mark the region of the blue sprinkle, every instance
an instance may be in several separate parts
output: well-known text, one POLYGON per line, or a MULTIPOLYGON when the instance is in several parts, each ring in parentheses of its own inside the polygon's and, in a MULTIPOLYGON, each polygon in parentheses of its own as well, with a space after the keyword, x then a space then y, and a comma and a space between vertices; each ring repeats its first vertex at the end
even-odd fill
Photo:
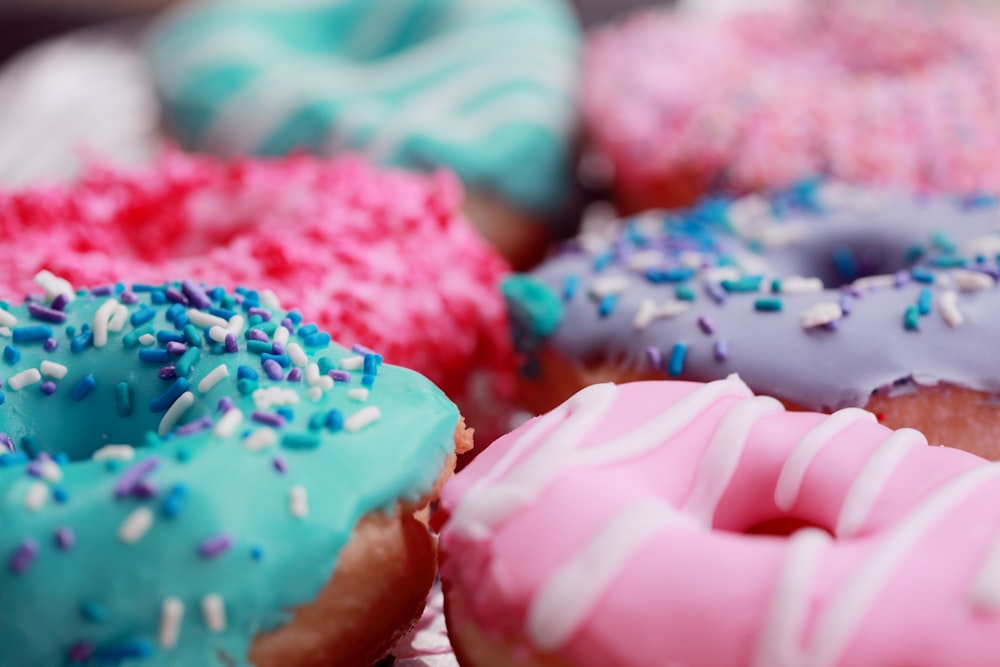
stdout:
POLYGON ((565 277, 562 292, 562 298, 567 301, 571 300, 579 290, 580 281, 578 275, 574 274, 570 274, 565 277))
POLYGON ((154 290, 154 286, 150 284, 140 283, 133 283, 131 288, 133 292, 142 293, 151 292, 154 290))
POLYGON ((59 504, 63 504, 69 501, 70 497, 70 493, 66 487, 62 486, 55 486, 52 490, 53 499, 59 504))
POLYGON ((285 354, 261 353, 262 364, 269 360, 273 361, 283 368, 286 368, 290 366, 290 358, 285 354))
POLYGON ((176 518, 182 510, 188 495, 188 487, 183 483, 177 483, 172 486, 168 492, 162 504, 161 513, 168 518, 176 518))
POLYGON ((170 356, 167 350, 163 349, 149 348, 143 348, 138 351, 138 356, 141 361, 162 364, 167 362, 170 360, 170 356))
POLYGON ((850 282, 856 279, 859 275, 859 271, 856 258, 852 249, 845 244, 840 244, 833 249, 832 253, 832 257, 835 267, 843 282, 850 282))
POLYGON ((5 401, 5 396, 3 392, 0 392, 0 405, 2 405, 5 401))
POLYGON ((762 280, 762 276, 745 276, 735 280, 723 280, 721 284, 722 288, 727 292, 732 293, 742 293, 755 292, 759 291, 762 280))
POLYGON ((282 406, 276 409, 275 412, 280 415, 284 418, 286 422, 291 422, 294 418, 294 412, 290 408, 282 406))
POLYGON ((669 377, 676 377, 680 376, 683 370, 687 352, 687 345, 682 342, 676 342, 672 348, 667 368, 669 377))
POLYGON ((221 286, 217 286, 210 289, 207 293, 211 300, 217 302, 223 299, 226 295, 225 289, 221 286))
POLYGON ((287 313, 286 318, 292 321, 293 324, 296 328, 300 324, 303 318, 302 314, 296 310, 292 310, 287 313))
POLYGON ((153 644, 151 642, 143 640, 127 642, 98 649, 93 656, 97 663, 110 663, 123 662, 129 659, 141 659, 151 657, 155 651, 153 644))
POLYGON ((89 347, 93 341, 93 332, 88 330, 83 332, 72 339, 70 347, 73 353, 78 353, 89 347))
POLYGON ((333 409, 328 412, 326 418, 326 427, 331 431, 339 431, 343 426, 344 420, 344 416, 339 410, 333 409))
POLYGON ((314 348, 319 347, 325 347, 329 345, 332 339, 330 334, 326 332, 318 332, 304 337, 303 342, 306 347, 314 348))
POLYGON ((185 343, 186 339, 182 333, 178 332, 160 329, 156 332, 155 336, 159 344, 164 346, 168 343, 172 342, 179 343, 185 343))
POLYGON ((144 304, 140 309, 134 312, 130 316, 130 322, 135 328, 151 321, 156 316, 156 310, 144 304))
POLYGON ((0 456, 0 468, 12 467, 18 465, 27 464, 29 461, 28 455, 18 452, 16 453, 6 453, 0 456))
POLYGON ((242 379, 259 380, 259 374, 254 370, 248 366, 244 365, 240 365, 237 369, 237 380, 242 379))
POLYGON ((932 309, 932 293, 930 289, 925 288, 920 291, 917 302, 918 310, 920 315, 928 315, 932 309))
POLYGON ((619 295, 617 294, 608 294, 601 298, 598 303, 598 312, 601 318, 611 315, 617 303, 619 295))
POLYGON ((13 365, 20 361, 21 357, 20 351, 15 347, 11 345, 5 345, 3 352, 3 358, 6 363, 13 365))
POLYGON ((33 326, 14 327, 12 331, 12 337, 14 342, 27 342, 42 341, 53 336, 53 331, 51 327, 47 325, 35 325, 33 326))
POLYGON ((165 316, 167 320, 175 324, 178 328, 182 328, 184 324, 186 324, 188 320, 185 306, 179 303, 173 303, 165 312, 165 316), (178 321, 183 317, 183 323, 178 321))
POLYGON ((305 337, 313 334, 318 333, 319 329, 315 323, 310 323, 298 328, 297 335, 304 338, 305 337))
POLYGON ((237 314, 235 311, 225 308, 212 307, 207 310, 212 315, 219 317, 228 321, 237 314))
POLYGON ((37 458, 43 451, 37 438, 33 435, 26 435, 21 438, 21 445, 23 449, 31 459, 37 458))
POLYGON ((594 257, 592 263, 592 270, 599 273, 612 264, 614 260, 614 254, 610 251, 594 257))
POLYGON ((379 360, 378 355, 372 354, 366 354, 363 358, 363 373, 367 375, 374 375, 378 373, 379 360))
POLYGON ((180 377, 162 394, 150 400, 148 405, 150 412, 157 413, 167 410, 181 395, 189 389, 190 383, 186 378, 180 377))
POLYGON ((74 401, 81 401, 93 391, 97 384, 95 377, 91 373, 82 378, 73 386, 71 394, 74 401))
POLYGON ((932 284, 935 280, 935 274, 929 270, 923 267, 914 267, 910 272, 911 277, 914 281, 927 284, 932 284))
POLYGON ((361 382, 363 386, 369 387, 373 386, 374 382, 375 382, 376 376, 371 374, 363 374, 361 382))
POLYGON ((99 624, 105 622, 108 617, 108 610, 101 602, 94 600, 85 600, 80 603, 79 610, 81 616, 90 623, 99 624))
POLYGON ((264 551, 262 547, 258 545, 253 545, 250 550, 250 555, 251 559, 255 561, 259 561, 263 559, 264 555, 264 551))
POLYGON ((161 305, 165 304, 167 300, 165 292, 162 288, 154 288, 150 294, 150 300, 152 304, 157 305, 161 305))

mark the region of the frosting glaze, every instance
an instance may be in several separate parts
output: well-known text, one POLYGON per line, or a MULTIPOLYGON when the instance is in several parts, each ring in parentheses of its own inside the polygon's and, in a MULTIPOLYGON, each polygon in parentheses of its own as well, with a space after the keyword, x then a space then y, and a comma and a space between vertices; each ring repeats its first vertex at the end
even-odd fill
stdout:
POLYGON ((530 211, 557 211, 567 193, 569 141, 574 127, 579 31, 571 10, 558 0, 408 0, 372 0, 247 3, 221 0, 193 3, 174 12, 154 29, 147 52, 170 126, 185 146, 223 155, 283 153, 301 147, 324 154, 346 149, 362 151, 380 162, 418 168, 448 165, 472 188, 489 191, 530 211))
POLYGON ((458 410, 435 386, 412 371, 380 363, 380 356, 364 348, 344 349, 296 312, 270 307, 256 290, 206 288, 195 282, 123 285, 72 292, 64 280, 40 275, 48 298, 0 310, 4 336, 0 417, 0 603, 7 612, 0 624, 0 665, 245 665, 253 636, 287 622, 291 608, 311 600, 329 578, 357 521, 367 513, 387 511, 430 494, 453 450, 458 410))
POLYGON ((995 189, 1000 181, 1000 161, 992 147, 1000 144, 1000 46, 995 37, 1000 21, 995 8, 964 2, 929 3, 898 0, 875 2, 853 0, 835 3, 795 2, 744 3, 739 12, 646 11, 592 35, 586 47, 582 100, 584 121, 594 149, 614 163, 616 194, 635 211, 679 202, 650 203, 660 189, 690 178, 692 193, 720 188, 739 192, 787 187, 805 178, 822 176, 853 183, 921 192, 966 193, 995 189))
POLYGON ((885 388, 900 392, 941 382, 990 393, 1000 393, 1000 366, 991 350, 993 334, 1000 326, 997 286, 1000 216, 994 199, 929 199, 852 189, 841 185, 808 183, 769 199, 710 200, 693 209, 675 213, 650 213, 626 219, 622 225, 584 233, 532 273, 516 277, 506 288, 517 347, 527 356, 523 371, 529 381, 539 373, 536 354, 547 348, 577 364, 605 363, 635 373, 706 381, 737 372, 755 390, 811 410, 824 411, 866 405, 873 392, 885 388), (542 301, 561 301, 560 323, 551 324, 552 307, 539 308, 542 301))
POLYGON ((852 409, 832 415, 785 411, 775 399, 756 396, 735 376, 703 385, 681 381, 593 385, 491 445, 442 489, 442 503, 449 516, 441 535, 446 595, 462 595, 463 606, 490 637, 575 666, 734 665, 834 667, 840 665, 991 665, 1000 658, 994 637, 1000 620, 999 517, 987 510, 1000 493, 1000 466, 953 448, 928 447, 921 433, 908 429, 893 431, 877 423, 871 414, 852 409), (806 525, 788 536, 750 532, 779 518, 806 525))

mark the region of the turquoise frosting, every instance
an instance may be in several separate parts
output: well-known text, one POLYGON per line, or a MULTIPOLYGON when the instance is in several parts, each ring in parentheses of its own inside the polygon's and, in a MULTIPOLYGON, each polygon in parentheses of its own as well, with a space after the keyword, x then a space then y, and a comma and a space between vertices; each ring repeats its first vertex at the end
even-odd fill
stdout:
POLYGON ((322 0, 308 2, 209 0, 181 8, 154 29, 147 52, 170 126, 184 146, 228 156, 243 154, 274 155, 301 148, 323 153, 346 149, 365 152, 380 162, 414 168, 450 167, 472 188, 486 190, 525 208, 545 213, 557 210, 567 193, 570 141, 575 122, 580 34, 573 12, 560 0, 322 0))
POLYGON ((1 311, 0 504, 0 666, 130 665, 245 665, 253 636, 286 623, 291 608, 311 600, 330 576, 358 518, 429 494, 453 448, 457 409, 436 387, 415 372, 385 364, 370 350, 341 348, 296 313, 263 306, 256 291, 209 289, 185 282, 167 286, 124 286, 80 292, 61 311, 36 302, 1 311), (160 637, 167 602, 184 606, 174 646, 160 637), (221 601, 225 626, 210 627, 202 608, 205 599, 221 601), (214 313, 229 326, 230 339, 195 313, 214 313), (187 391, 194 400, 173 426, 161 420, 185 405, 187 391), (229 373, 213 386, 201 383, 221 365, 229 373), (96 347, 109 312, 112 330, 104 347, 96 347), (129 532, 129 524, 149 518, 148 529, 129 532), (292 332, 283 351, 281 325, 292 332))

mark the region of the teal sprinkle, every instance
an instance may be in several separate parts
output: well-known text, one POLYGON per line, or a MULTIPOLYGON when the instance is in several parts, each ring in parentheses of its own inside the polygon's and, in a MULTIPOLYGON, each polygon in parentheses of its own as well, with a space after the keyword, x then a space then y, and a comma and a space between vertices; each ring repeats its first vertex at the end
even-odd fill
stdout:
POLYGON ((252 340, 247 340, 247 351, 251 353, 260 355, 267 353, 271 353, 273 348, 272 343, 264 341, 252 340))
POLYGON ((312 431, 319 431, 323 426, 327 417, 326 413, 320 412, 316 412, 310 418, 308 424, 308 429, 312 431))
POLYGON ((147 334, 154 334, 155 329, 151 323, 148 323, 134 329, 123 336, 122 341, 124 347, 131 349, 139 345, 139 338, 147 334))
POLYGON ((133 411, 132 386, 127 382, 122 382, 116 385, 115 391, 116 411, 119 417, 125 418, 130 416, 133 411))
POLYGON ((923 267, 914 267, 910 272, 912 279, 920 283, 931 284, 935 281, 935 274, 929 270, 923 267))
POLYGON ((68 339, 72 339, 76 334, 76 327, 72 325, 67 325, 65 329, 66 334, 68 339))
POLYGON ((776 294, 781 292, 782 281, 778 278, 774 278, 771 282, 771 292, 776 294))
POLYGON ((618 301, 619 295, 615 293, 606 295, 599 300, 598 305, 598 313, 600 317, 607 317, 612 313, 618 301))
POLYGON ((181 463, 186 463, 192 459, 193 455, 190 449, 182 446, 183 447, 178 447, 175 453, 175 460, 181 463))
POLYGON ((236 385, 238 392, 243 396, 251 395, 259 386, 256 381, 245 378, 237 381, 236 385))
POLYGON ((684 285, 676 286, 675 293, 676 298, 683 301, 692 302, 696 300, 696 293, 690 286, 684 285))
POLYGON ((957 250, 957 246, 953 240, 942 230, 935 230, 932 239, 933 244, 941 251, 947 253, 955 253, 957 250))
POLYGON ((311 433, 287 433, 282 438, 282 446, 287 449, 302 450, 314 449, 318 447, 320 442, 318 435, 311 433))
POLYGON ((960 268, 966 266, 967 262, 967 258, 957 255, 952 255, 943 255, 933 258, 930 263, 935 267, 944 268, 960 268))
POLYGON ((85 600, 80 603, 79 611, 82 617, 91 623, 100 624, 106 621, 109 615, 106 607, 100 602, 96 600, 85 600))
POLYGON ((932 291, 928 288, 923 288, 919 294, 917 304, 918 310, 920 315, 928 315, 932 309, 932 291))
POLYGON ((667 368, 670 377, 679 377, 683 371, 684 366, 688 349, 686 344, 682 342, 676 342, 672 348, 667 368))
POLYGON ((182 335, 185 343, 190 346, 196 347, 200 347, 202 343, 202 338, 198 329, 192 323, 186 323, 182 329, 182 335))
POLYGON ((669 268, 653 268, 647 269, 644 273, 644 277, 650 282, 655 284, 683 282, 692 278, 695 274, 695 270, 690 267, 673 267, 669 268))
POLYGON ((915 331, 919 330, 919 319, 920 315, 918 305, 911 305, 906 308, 903 321, 905 329, 909 331, 915 331))
POLYGON ((253 561, 258 561, 262 560, 264 555, 264 551, 262 547, 258 545, 256 545, 250 548, 250 556, 253 561))
POLYGON ((754 305, 754 309, 759 312, 780 312, 783 307, 783 303, 780 298, 768 297, 763 297, 755 300, 754 305))
POLYGON ((201 352, 199 347, 189 347, 180 357, 175 364, 175 371, 178 376, 185 377, 189 376, 194 366, 200 358, 201 352))
POLYGON ((904 263, 908 265, 912 264, 920 260, 925 255, 925 251, 922 245, 918 244, 913 244, 906 252, 904 258, 904 263))
POLYGON ((276 321, 272 319, 272 320, 263 322, 257 327, 269 336, 273 336, 279 325, 276 321))
POLYGON ((254 328, 255 327, 264 321, 262 316, 258 314, 254 314, 248 318, 247 322, 250 328, 254 328))
POLYGON ((317 364, 321 375, 326 375, 335 368, 333 363, 328 357, 322 357, 317 360, 317 364))
POLYGON ((121 466, 121 462, 116 459, 109 459, 105 461, 104 467, 106 471, 110 473, 115 473, 119 470, 121 466))
POLYGON ((722 287, 729 293, 746 293, 759 291, 762 281, 762 276, 745 276, 735 280, 723 280, 721 283, 722 287))
POLYGON ((32 435, 26 435, 21 438, 21 449, 27 454, 29 458, 34 459, 43 451, 37 438, 32 435))
POLYGON ((515 322, 529 331, 533 336, 546 337, 555 332, 564 316, 564 306, 562 300, 544 283, 527 275, 515 274, 505 279, 501 284, 501 291, 506 301, 512 318, 515 322))
POLYGON ((71 395, 74 401, 81 401, 89 395, 95 388, 97 384, 96 379, 92 374, 88 374, 79 380, 72 388, 71 395))
POLYGON ((20 351, 15 347, 8 344, 3 348, 3 358, 6 363, 13 365, 20 361, 21 355, 20 351))
POLYGON ((5 396, 3 392, 0 392, 0 405, 2 405, 5 401, 5 396))

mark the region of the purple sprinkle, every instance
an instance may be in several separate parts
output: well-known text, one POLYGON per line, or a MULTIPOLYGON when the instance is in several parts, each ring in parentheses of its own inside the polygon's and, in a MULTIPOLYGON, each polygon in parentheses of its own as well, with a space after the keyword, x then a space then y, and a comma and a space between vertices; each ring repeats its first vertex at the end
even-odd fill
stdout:
POLYGON ((17 575, 26 571, 31 565, 38 553, 38 546, 36 542, 30 538, 23 540, 9 560, 8 565, 9 569, 13 574, 17 575))
POLYGON ((90 289, 91 295, 96 296, 106 296, 111 294, 113 290, 112 286, 105 285, 103 286, 97 286, 90 289))
POLYGON ((249 330, 249 339, 259 341, 265 342, 269 342, 269 338, 265 332, 259 329, 254 328, 249 330))
POLYGON ((338 382, 350 382, 351 378, 350 372, 344 370, 338 369, 334 369, 329 372, 329 376, 338 382))
POLYGON ((59 527, 55 533, 55 542, 60 549, 65 551, 71 549, 75 544, 75 533, 70 527, 59 527))
POLYGON ((266 359, 262 365, 265 372, 271 380, 281 380, 285 377, 281 365, 272 359, 266 359))
POLYGON ((251 307, 247 312, 250 317, 255 315, 260 316, 263 321, 270 321, 272 314, 269 310, 263 308, 257 307, 251 307))
POLYGON ((37 319, 54 323, 60 323, 64 322, 66 318, 66 314, 60 311, 34 303, 29 303, 27 307, 30 316, 37 319))
POLYGON ((720 339, 715 342, 713 350, 713 356, 716 361, 721 362, 726 361, 729 356, 729 348, 728 341, 724 339, 720 339))
POLYGON ((160 461, 159 457, 155 456, 151 456, 134 464, 124 471, 117 479, 114 489, 114 496, 117 498, 122 498, 131 494, 142 479, 159 465, 160 461))
POLYGON ((300 368, 296 367, 290 370, 286 379, 290 382, 300 382, 302 378, 302 372, 300 368))
POLYGON ((839 329, 840 324, 839 320, 832 320, 822 325, 824 330, 829 331, 835 331, 839 329))
POLYGON ((69 297, 65 294, 59 293, 53 300, 49 306, 54 310, 59 311, 63 311, 69 302, 69 297))
POLYGON ((285 422, 284 418, 278 414, 255 410, 251 413, 251 417, 254 421, 275 427, 280 427, 284 426, 285 422))
POLYGON ((169 365, 160 368, 157 373, 159 378, 162 380, 170 380, 176 378, 176 371, 175 366, 169 365))
POLYGON ((206 415, 196 420, 183 425, 176 429, 176 433, 180 436, 187 435, 201 431, 211 427, 212 425, 212 420, 210 416, 206 415))
POLYGON ((49 337, 45 340, 43 344, 45 351, 49 352, 53 352, 58 348, 59 344, 57 339, 49 337))
POLYGON ((0 433, 0 442, 8 451, 12 453, 16 452, 16 448, 10 436, 6 433, 0 433))
POLYGON ((140 480, 132 489, 131 495, 137 498, 144 499, 155 497, 157 495, 158 489, 157 485, 153 482, 149 480, 140 480))
POLYGON ((124 290, 119 296, 119 300, 124 304, 136 304, 139 300, 136 294, 128 290, 124 290))
POLYGON ((911 281, 911 276, 909 271, 902 270, 898 271, 894 274, 894 286, 898 288, 903 286, 907 284, 911 281))
POLYGON ((850 314, 856 297, 849 293, 845 292, 840 295, 839 304, 843 315, 846 316, 850 314))
POLYGON ((272 345, 272 354, 280 356, 285 354, 285 345, 279 342, 274 342, 272 345))
POLYGON ((41 383, 40 388, 41 392, 45 395, 49 395, 53 394, 57 390, 57 386, 55 382, 50 380, 48 380, 41 383))
POLYGON ((183 293, 196 308, 203 309, 208 309, 211 305, 211 300, 206 292, 198 285, 187 279, 182 281, 181 286, 183 293))
POLYGON ((712 320, 708 316, 702 315, 698 319, 698 324, 703 333, 709 335, 713 334, 715 330, 715 326, 712 320))
POLYGON ((279 457, 275 457, 272 461, 272 465, 276 471, 283 474, 287 468, 285 461, 279 457))
POLYGON ((656 371, 662 368, 662 353, 660 349, 654 346, 646 347, 646 356, 649 366, 656 371))
POLYGON ((726 299, 727 295, 723 287, 717 283, 706 281, 704 284, 705 292, 718 304, 722 304, 726 299))
POLYGON ((169 341, 165 346, 165 348, 168 353, 169 354, 178 356, 184 354, 188 349, 186 344, 180 342, 174 341, 169 341))
POLYGON ((281 326, 285 327, 289 332, 294 333, 295 328, 294 324, 290 318, 286 317, 280 321, 281 326))
POLYGON ((376 354, 373 350, 364 345, 356 343, 352 347, 352 352, 359 355, 376 354))
POLYGON ((228 534, 220 533, 220 534, 210 537, 202 541, 198 549, 199 554, 204 558, 213 558, 221 554, 227 550, 232 546, 232 539, 228 534))
POLYGON ((225 397, 220 398, 217 404, 217 411, 221 413, 227 412, 234 407, 234 403, 233 399, 227 396, 223 396, 225 397))
POLYGON ((95 653, 95 649, 94 645, 86 640, 79 640, 72 645, 67 652, 67 658, 72 663, 84 663, 91 659, 95 653))
POLYGON ((227 353, 234 353, 238 352, 238 344, 237 339, 235 335, 231 333, 227 333, 225 337, 225 348, 227 353))
POLYGON ((189 305, 189 302, 186 296, 180 291, 175 288, 171 287, 165 290, 165 296, 170 301, 184 305, 189 305))

